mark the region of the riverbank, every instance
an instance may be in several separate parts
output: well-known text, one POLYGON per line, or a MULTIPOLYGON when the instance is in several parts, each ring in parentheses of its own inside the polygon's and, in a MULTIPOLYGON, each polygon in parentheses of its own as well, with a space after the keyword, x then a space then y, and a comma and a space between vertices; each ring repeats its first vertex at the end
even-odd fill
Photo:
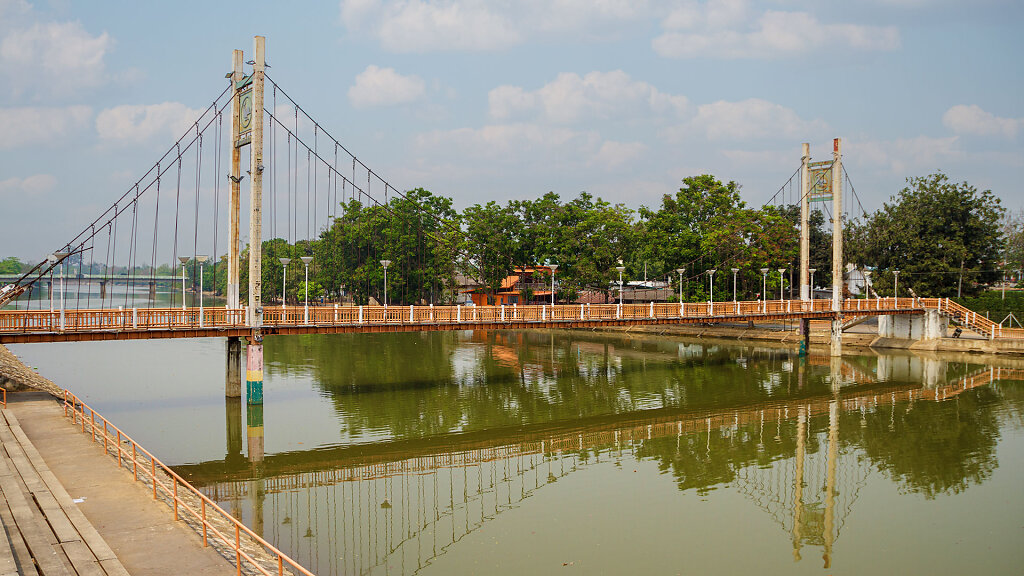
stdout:
MULTIPOLYGON (((921 352, 1024 356, 1024 340, 989 340, 977 337, 947 338, 928 340, 918 340, 880 337, 873 332, 845 332, 843 336, 843 348, 860 353, 865 349, 880 350, 905 350, 921 352)), ((774 327, 738 325, 703 325, 683 324, 679 325, 668 325, 613 327, 587 330, 595 332, 666 335, 702 339, 712 339, 779 343, 795 347, 799 345, 800 336, 797 330, 781 326, 774 327)), ((830 333, 812 325, 810 338, 812 350, 829 347, 830 333)))
POLYGON ((15 391, 31 389, 46 392, 55 397, 63 398, 63 390, 51 381, 26 365, 12 352, 0 343, 0 387, 10 391, 15 391))

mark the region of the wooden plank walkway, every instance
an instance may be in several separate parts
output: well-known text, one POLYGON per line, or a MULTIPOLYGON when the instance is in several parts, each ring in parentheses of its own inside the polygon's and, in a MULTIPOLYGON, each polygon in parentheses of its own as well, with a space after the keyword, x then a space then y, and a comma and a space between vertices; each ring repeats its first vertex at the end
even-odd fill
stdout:
POLYGON ((39 393, 9 394, 9 407, 0 411, 0 519, 0 576, 19 574, 44 575, 117 576, 179 573, 207 575, 235 574, 235 568, 174 519, 163 504, 156 503, 96 445, 67 421, 58 403, 50 395, 39 393), (70 492, 87 498, 73 500, 70 492))
POLYGON ((82 513, 22 430, 20 422, 11 410, 3 409, 0 418, 0 485, 3 496, 0 512, 5 539, 0 544, 0 575, 21 574, 103 576, 128 576, 127 572, 105 541, 82 513))

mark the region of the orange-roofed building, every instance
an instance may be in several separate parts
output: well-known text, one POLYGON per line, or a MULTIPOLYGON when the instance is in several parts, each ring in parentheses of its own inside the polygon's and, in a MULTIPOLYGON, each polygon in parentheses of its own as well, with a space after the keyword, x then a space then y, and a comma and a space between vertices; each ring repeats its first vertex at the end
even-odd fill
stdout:
POLYGON ((481 288, 471 291, 470 295, 473 303, 480 306, 490 305, 537 304, 551 303, 551 281, 552 269, 547 266, 527 266, 525 267, 516 267, 513 274, 503 279, 500 288, 491 294, 487 288, 481 288))

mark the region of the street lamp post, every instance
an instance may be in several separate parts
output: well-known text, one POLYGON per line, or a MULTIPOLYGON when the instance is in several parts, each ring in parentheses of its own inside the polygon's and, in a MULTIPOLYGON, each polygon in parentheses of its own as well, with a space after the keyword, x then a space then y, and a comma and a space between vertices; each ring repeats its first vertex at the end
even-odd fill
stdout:
POLYGON ((714 303, 713 294, 713 275, 718 270, 714 269, 709 269, 707 272, 709 276, 709 284, 710 288, 709 293, 709 303, 711 306, 711 315, 713 315, 713 301, 714 303))
POLYGON ((685 268, 680 268, 675 270, 679 275, 679 301, 681 305, 683 301, 683 275, 685 271, 685 268))
POLYGON ((895 306, 898 307, 898 281, 900 270, 898 269, 893 269, 894 279, 894 294, 895 306))
POLYGON ((291 259, 286 257, 280 257, 279 260, 283 266, 282 289, 282 310, 284 311, 286 308, 286 288, 287 266, 290 263, 291 259))
POLYGON ((555 277, 554 277, 556 269, 558 268, 558 264, 550 264, 549 267, 551 271, 552 279, 552 284, 551 305, 554 306, 555 304, 555 277))
POLYGON ((777 269, 780 274, 780 301, 784 300, 784 290, 783 292, 784 284, 784 274, 786 270, 785 268, 781 269, 777 269))
POLYGON ((734 303, 737 302, 737 274, 739 270, 738 268, 731 268, 733 275, 733 297, 734 303))
POLYGON ((200 299, 199 325, 202 329, 204 325, 203 288, 204 272, 204 264, 208 257, 207 255, 197 255, 196 260, 200 266, 200 278, 199 301, 200 299))
MULTIPOLYGON (((59 299, 60 329, 63 330, 65 326, 64 299, 64 288, 63 265, 63 260, 71 253, 67 252, 55 252, 54 256, 59 265, 59 278, 60 286, 59 299)), ((52 293, 52 286, 51 288, 51 295, 52 293)))
POLYGON ((385 310, 388 306, 387 291, 387 269, 391 262, 390 260, 381 260, 380 263, 384 269, 384 303, 385 310))
POLYGON ((816 272, 816 268, 809 268, 808 271, 810 274, 810 298, 813 302, 814 298, 814 273, 816 272))
POLYGON ((620 265, 616 267, 619 275, 619 304, 620 318, 621 316, 621 312, 623 300, 623 280, 622 275, 626 267, 620 265))
POLYGON ((182 310, 186 310, 186 300, 185 293, 186 287, 185 280, 186 268, 186 264, 190 258, 189 256, 179 256, 178 258, 182 266, 182 310))
MULTIPOLYGON (((51 313, 54 312, 53 284, 52 271, 52 266, 50 269, 50 275, 49 286, 48 291, 50 304, 49 309, 51 313)), ((51 263, 51 265, 56 263, 57 259, 56 254, 51 254, 47 256, 47 261, 51 263)))
POLYGON ((761 295, 763 306, 763 313, 766 314, 767 312, 767 297, 766 290, 767 292, 766 284, 766 280, 769 269, 767 268, 761 268, 760 271, 763 276, 763 289, 761 295))
POLYGON ((308 268, 310 263, 314 258, 310 256, 304 256, 299 259, 304 263, 305 269, 305 293, 304 316, 304 323, 309 324, 308 291, 308 268))

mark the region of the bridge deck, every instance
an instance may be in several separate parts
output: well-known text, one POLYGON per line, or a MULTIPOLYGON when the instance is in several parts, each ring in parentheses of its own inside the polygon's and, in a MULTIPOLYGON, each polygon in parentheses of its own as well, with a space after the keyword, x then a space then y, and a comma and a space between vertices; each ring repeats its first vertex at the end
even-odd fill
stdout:
MULTIPOLYGON (((945 299, 882 298, 844 300, 841 315, 833 311, 831 300, 806 301, 790 300, 668 304, 644 304, 491 306, 298 306, 265 308, 261 329, 266 334, 284 334, 546 328, 596 328, 608 326, 736 322, 773 322, 790 320, 902 314, 922 314, 927 309, 935 309, 958 320, 987 337, 1024 338, 1024 330, 1004 330, 993 322, 945 299)), ((245 309, 212 308, 150 308, 65 310, 0 310, 0 343, 247 336, 253 329, 246 324, 245 309)))

